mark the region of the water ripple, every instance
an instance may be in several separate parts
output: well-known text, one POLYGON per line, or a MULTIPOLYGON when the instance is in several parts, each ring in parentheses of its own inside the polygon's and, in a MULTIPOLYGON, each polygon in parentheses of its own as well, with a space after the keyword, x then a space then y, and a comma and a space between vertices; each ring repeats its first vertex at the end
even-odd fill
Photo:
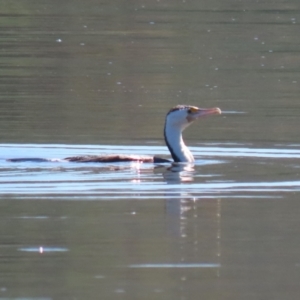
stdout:
MULTIPOLYGON (((300 176, 297 171, 300 167, 300 150, 285 148, 253 148, 243 145, 228 146, 228 144, 212 145, 205 144, 200 147, 191 147, 197 160, 194 168, 177 171, 169 165, 156 166, 152 164, 126 163, 104 164, 94 163, 31 163, 14 163, 0 160, 0 197, 29 198, 59 197, 77 199, 83 196, 87 199, 153 199, 169 197, 179 198, 185 195, 198 199, 213 197, 217 198, 242 197, 272 198, 281 197, 281 193, 300 191, 300 176)), ((154 154, 163 155, 167 152, 165 147, 155 146, 111 146, 21 145, 15 145, 8 144, 0 146, 3 157, 24 157, 24 151, 33 154, 39 153, 41 157, 62 157, 79 153, 100 154, 107 153, 108 148, 116 152, 140 154, 154 154)))

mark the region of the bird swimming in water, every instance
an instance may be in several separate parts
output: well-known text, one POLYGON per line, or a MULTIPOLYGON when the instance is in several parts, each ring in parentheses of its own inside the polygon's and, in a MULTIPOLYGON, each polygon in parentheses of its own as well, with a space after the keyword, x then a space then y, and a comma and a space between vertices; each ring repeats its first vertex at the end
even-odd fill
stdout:
MULTIPOLYGON (((185 144, 182 137, 182 132, 196 120, 203 116, 215 114, 221 114, 221 110, 218 108, 211 108, 205 109, 187 105, 178 105, 169 110, 166 116, 164 130, 164 139, 173 159, 177 163, 194 163, 194 158, 191 152, 185 144)), ((67 157, 63 159, 26 158, 22 158, 8 159, 8 161, 15 162, 23 162, 27 161, 38 162, 56 161, 83 162, 100 162, 104 163, 111 162, 124 162, 131 161, 151 163, 162 163, 170 162, 172 161, 154 156, 124 155, 113 154, 111 155, 90 155, 67 157)))

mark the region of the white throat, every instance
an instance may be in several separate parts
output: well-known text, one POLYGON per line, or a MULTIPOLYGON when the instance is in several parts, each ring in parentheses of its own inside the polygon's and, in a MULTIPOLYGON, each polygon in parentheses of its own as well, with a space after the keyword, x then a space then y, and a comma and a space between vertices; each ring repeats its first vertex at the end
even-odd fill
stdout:
POLYGON ((165 141, 175 163, 176 162, 194 162, 194 158, 191 152, 185 144, 182 137, 182 131, 186 128, 184 128, 177 126, 172 126, 167 122, 166 122, 164 131, 165 141))

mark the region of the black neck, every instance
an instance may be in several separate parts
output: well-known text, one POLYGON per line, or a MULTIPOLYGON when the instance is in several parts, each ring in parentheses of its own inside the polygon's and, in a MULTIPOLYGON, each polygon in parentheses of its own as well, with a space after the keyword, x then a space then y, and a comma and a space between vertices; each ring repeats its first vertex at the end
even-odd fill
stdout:
POLYGON ((180 160, 177 155, 176 155, 174 151, 170 145, 170 142, 169 144, 168 139, 166 133, 166 125, 165 123, 164 132, 164 139, 167 146, 169 150, 174 161, 175 162, 180 162, 180 160))

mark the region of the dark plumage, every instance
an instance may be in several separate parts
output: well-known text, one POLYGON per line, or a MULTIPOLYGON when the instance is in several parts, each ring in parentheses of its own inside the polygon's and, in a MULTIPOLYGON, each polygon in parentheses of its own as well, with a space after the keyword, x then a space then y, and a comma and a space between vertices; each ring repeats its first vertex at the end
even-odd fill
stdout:
MULTIPOLYGON (((183 141, 182 136, 182 131, 189 126, 192 122, 205 115, 220 114, 221 112, 220 108, 202 109, 194 106, 186 105, 178 105, 169 110, 166 116, 164 130, 164 139, 174 161, 175 162, 194 162, 194 157, 183 141)), ((61 161, 76 162, 97 162, 102 163, 125 162, 129 162, 133 161, 137 162, 154 163, 167 163, 171 161, 154 156, 126 155, 113 154, 111 155, 90 155, 67 157, 63 159, 26 158, 18 158, 8 159, 8 161, 15 162, 23 162, 27 161, 36 162, 57 162, 61 161)))

